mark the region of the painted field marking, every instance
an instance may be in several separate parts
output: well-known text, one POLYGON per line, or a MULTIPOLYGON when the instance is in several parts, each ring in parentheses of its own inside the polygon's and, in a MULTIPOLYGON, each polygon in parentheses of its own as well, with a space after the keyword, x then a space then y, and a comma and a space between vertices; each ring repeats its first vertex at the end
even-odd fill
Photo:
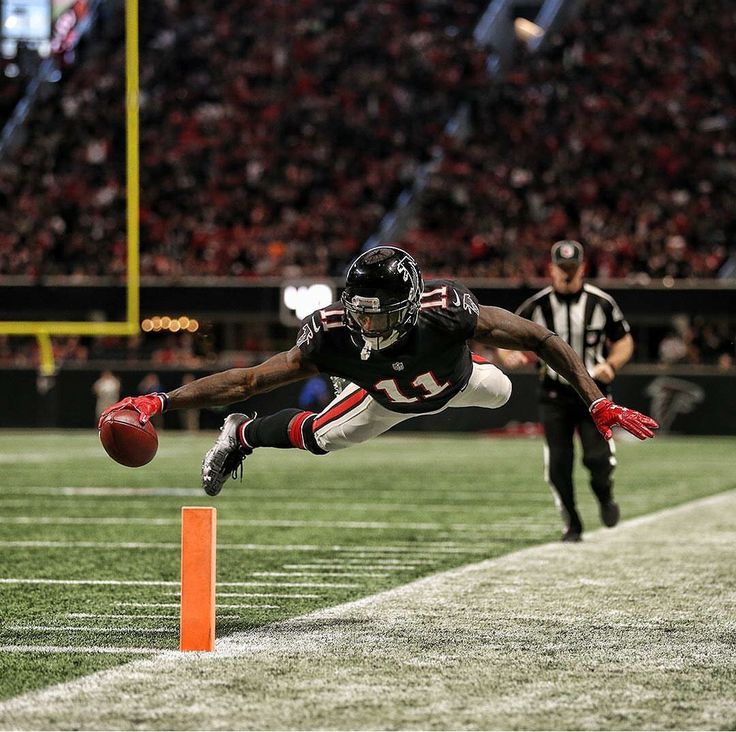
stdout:
POLYGON ((46 646, 24 645, 4 645, 0 647, 0 653, 64 654, 104 654, 127 655, 131 654, 138 655, 142 654, 147 655, 156 654, 160 654, 166 649, 156 648, 125 647, 91 646, 46 646))
MULTIPOLYGON (((464 532, 469 531, 486 532, 497 528, 496 524, 439 523, 435 522, 371 521, 346 521, 279 519, 223 519, 217 522, 221 526, 279 528, 327 528, 369 530, 389 530, 393 529, 425 531, 443 531, 464 532)), ((80 525, 103 526, 146 525, 157 526, 178 524, 177 520, 167 518, 145 517, 82 517, 52 516, 2 516, 0 520, 0 524, 23 525, 80 525)))
POLYGON ((67 585, 71 586, 78 585, 122 586, 147 586, 154 587, 167 586, 172 587, 181 585, 178 581, 121 580, 76 579, 34 578, 0 578, 0 584, 34 585, 67 585))
POLYGON ((383 578, 390 576, 386 573, 357 572, 349 571, 331 575, 327 572, 291 571, 255 571, 250 573, 252 576, 261 577, 318 577, 322 576, 347 577, 360 577, 383 578))
MULTIPOLYGON (((146 614, 124 613, 101 614, 85 613, 67 613, 66 617, 72 619, 96 619, 100 620, 115 619, 126 619, 130 620, 143 619, 156 619, 179 620, 180 614, 146 614)), ((224 620, 227 619, 239 619, 240 615, 218 615, 218 619, 224 620)))
MULTIPOLYGON (((467 546, 425 543, 413 543, 403 546, 288 545, 276 544, 218 544, 217 551, 289 551, 338 552, 353 553, 357 552, 385 554, 406 553, 435 554, 487 554, 488 541, 483 548, 475 544, 467 546)), ((180 550, 179 544, 175 543, 64 541, 0 541, 0 548, 84 548, 106 550, 122 549, 141 550, 180 550)))
POLYGON ((152 614, 146 615, 127 613, 129 614, 109 614, 81 613, 69 612, 64 616, 71 619, 106 619, 110 618, 115 619, 172 619, 179 620, 179 614, 152 614))
POLYGON ((362 566, 369 560, 371 564, 382 567, 389 567, 394 565, 411 566, 431 565, 437 563, 433 560, 413 559, 407 560, 388 558, 373 557, 368 559, 354 558, 340 558, 340 560, 315 558, 310 559, 310 565, 302 565, 305 566, 312 566, 331 565, 337 567, 349 567, 362 566))
MULTIPOLYGON (((449 513, 455 515, 469 508, 461 504, 433 503, 417 503, 407 502, 401 503, 385 502, 378 499, 373 503, 326 502, 320 501, 297 501, 269 500, 260 496, 259 505, 276 505, 280 510, 309 511, 353 511, 357 512, 383 510, 394 512, 441 513, 449 513)), ((166 492, 161 493, 153 489, 147 494, 129 492, 124 489, 94 489, 101 492, 79 494, 75 492, 59 493, 58 491, 10 493, 4 491, 0 496, 0 505, 5 507, 14 506, 31 506, 35 502, 26 498, 16 499, 8 496, 42 495, 48 498, 67 499, 81 495, 87 498, 76 498, 73 504, 76 508, 84 506, 99 507, 101 502, 93 499, 116 495, 120 496, 133 495, 146 496, 169 495, 180 495, 166 492)), ((103 503, 106 508, 120 505, 126 509, 133 507, 150 509, 151 501, 117 500, 107 498, 103 503)), ((486 511, 494 515, 498 507, 488 505, 472 505, 472 514, 486 511)), ((504 525, 521 528, 532 525, 525 520, 513 519, 509 522, 503 521, 504 525)), ((549 502, 545 495, 544 501, 535 501, 542 507, 548 507, 549 502)), ((191 493, 181 493, 182 496, 201 495, 198 490, 191 493)), ((228 498, 223 496, 219 503, 227 502, 228 498)), ((237 499, 228 499, 235 504, 237 499)), ((536 526, 546 525, 540 522, 536 526)), ((452 496, 457 500, 457 495, 452 496)))
MULTIPOLYGON (((85 486, 28 486, 20 488, 9 487, 5 495, 21 495, 104 496, 188 496, 205 497, 201 489, 173 486, 143 487, 85 486)), ((299 503, 308 504, 301 490, 269 488, 269 496, 265 498, 259 488, 250 488, 244 485, 237 489, 237 494, 231 493, 223 497, 223 501, 232 501, 248 496, 263 498, 265 502, 269 502, 269 497, 276 498, 272 503, 282 503, 278 500, 292 495, 299 503)), ((436 495, 445 496, 445 491, 440 488, 435 490, 430 486, 402 487, 402 492, 418 493, 423 497, 436 495)), ((468 487, 461 491, 453 492, 453 498, 457 500, 464 497, 475 499, 478 495, 487 493, 487 486, 480 486, 476 488, 468 487)), ((538 486, 531 486, 526 490, 520 486, 515 489, 515 494, 523 493, 536 500, 540 499, 538 486)), ((391 488, 371 490, 371 496, 375 496, 379 503, 382 495, 395 498, 395 491, 391 488)), ((328 487, 321 487, 321 492, 325 494, 345 493, 349 494, 351 490, 341 487, 328 487)), ((542 493, 541 498, 545 504, 549 502, 546 496, 542 493)), ((335 505, 328 501, 325 505, 335 505)), ((423 507, 423 503, 414 504, 423 507)))
MULTIPOLYGON (((218 597, 236 597, 269 598, 292 599, 318 599, 323 596, 319 594, 285 593, 269 593, 247 592, 217 592, 218 597)), ((174 597, 180 597, 180 593, 165 593, 174 597)))
MULTIPOLYGON (((180 603, 161 603, 153 602, 149 603, 141 602, 116 602, 113 604, 117 607, 129 607, 152 608, 176 608, 180 607, 180 603)), ((259 604, 226 604, 218 603, 217 608, 262 608, 271 609, 278 608, 281 607, 277 605, 259 604)))
MULTIPOLYGON (((0 584, 35 585, 71 585, 129 586, 162 587, 179 587, 181 582, 175 581, 121 580, 70 579, 70 580, 41 578, 0 578, 0 584)), ((266 581, 247 581, 243 582, 218 582, 217 587, 240 587, 263 586, 286 587, 319 588, 351 589, 360 587, 363 585, 351 583, 297 582, 293 583, 266 581)))
POLYGON ((329 563, 283 564, 282 568, 286 570, 310 570, 317 569, 326 572, 338 572, 341 574, 351 571, 358 570, 381 570, 385 572, 400 571, 404 571, 408 569, 416 569, 419 565, 412 563, 399 563, 397 562, 390 565, 379 563, 370 564, 362 563, 355 564, 329 563))
POLYGON ((178 632, 176 628, 166 629, 156 628, 150 629, 146 629, 128 626, 126 627, 75 626, 30 625, 11 625, 5 627, 9 630, 17 631, 52 632, 60 631, 67 632, 101 632, 112 633, 119 632, 149 634, 173 634, 178 632))

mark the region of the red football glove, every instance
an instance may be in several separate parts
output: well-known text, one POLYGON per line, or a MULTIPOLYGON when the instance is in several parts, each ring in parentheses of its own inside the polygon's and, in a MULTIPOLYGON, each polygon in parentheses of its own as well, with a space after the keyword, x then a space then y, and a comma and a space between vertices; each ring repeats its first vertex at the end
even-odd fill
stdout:
POLYGON ((157 393, 134 397, 127 397, 108 408, 101 415, 98 424, 98 429, 103 421, 110 413, 124 409, 133 409, 139 413, 139 420, 142 425, 148 422, 152 416, 163 412, 166 399, 165 395, 157 393))
POLYGON ((660 427, 655 420, 635 410, 620 406, 605 398, 600 398, 591 404, 590 412, 597 429, 607 441, 612 437, 611 426, 618 425, 641 440, 654 437, 654 430, 660 427))

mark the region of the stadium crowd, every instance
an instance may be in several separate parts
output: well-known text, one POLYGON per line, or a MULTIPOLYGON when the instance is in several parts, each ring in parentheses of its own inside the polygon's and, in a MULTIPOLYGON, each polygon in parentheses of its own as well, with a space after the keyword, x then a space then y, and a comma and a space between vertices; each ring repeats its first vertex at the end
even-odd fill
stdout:
MULTIPOLYGON (((425 161, 438 159, 421 200, 420 215, 404 241, 431 273, 522 278, 542 274, 549 242, 567 235, 587 242, 591 277, 712 277, 718 272, 736 235, 736 169, 733 13, 728 0, 589 1, 579 19, 542 54, 524 55, 501 83, 487 78, 484 52, 475 47, 470 34, 486 3, 481 0, 389 0, 358 4, 351 0, 241 3, 180 0, 143 4, 141 27, 141 226, 143 275, 186 276, 339 275, 425 161), (444 125, 462 101, 471 104, 473 131, 468 140, 442 135, 444 125)), ((125 267, 123 29, 120 2, 107 4, 100 25, 76 66, 31 116, 27 142, 13 159, 0 162, 0 272, 7 274, 123 275, 125 267)))
POLYGON ((736 44, 736 14, 729 0, 680 0, 661 3, 591 0, 573 26, 545 54, 523 55, 504 81, 476 96, 472 109, 473 131, 468 139, 442 138, 440 163, 435 167, 421 201, 419 214, 404 243, 434 270, 450 270, 460 276, 526 278, 543 275, 549 243, 565 237, 585 241, 591 277, 683 278, 715 276, 736 243, 736 44))
MULTIPOLYGON (((183 0, 167 3, 144 3, 141 9, 141 268, 144 275, 236 275, 321 274, 342 271, 413 176, 463 96, 485 83, 485 56, 472 43, 471 32, 485 3, 481 0, 356 3, 352 0, 240 3, 211 0, 183 0)), ((112 14, 106 16, 78 66, 32 115, 27 142, 15 159, 0 164, 0 271, 11 274, 123 275, 125 262, 124 111, 124 50, 120 2, 112 14)))

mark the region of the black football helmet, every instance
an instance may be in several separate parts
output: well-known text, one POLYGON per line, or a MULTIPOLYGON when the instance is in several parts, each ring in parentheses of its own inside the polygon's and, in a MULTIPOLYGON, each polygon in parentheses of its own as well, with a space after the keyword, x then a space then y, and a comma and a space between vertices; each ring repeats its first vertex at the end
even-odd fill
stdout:
POLYGON ((417 322, 423 288, 421 273, 416 261, 406 252, 392 245, 385 245, 365 251, 353 262, 346 275, 346 285, 341 297, 345 310, 345 323, 353 334, 361 338, 364 344, 361 358, 368 359, 371 350, 386 349, 402 338, 417 322))

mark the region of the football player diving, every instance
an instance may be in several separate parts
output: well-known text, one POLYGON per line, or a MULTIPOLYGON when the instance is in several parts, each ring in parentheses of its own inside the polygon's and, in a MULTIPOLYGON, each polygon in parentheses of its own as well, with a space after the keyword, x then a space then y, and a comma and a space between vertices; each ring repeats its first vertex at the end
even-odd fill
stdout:
POLYGON ((552 331, 503 309, 481 305, 465 286, 450 280, 423 281, 417 262, 406 252, 394 246, 386 245, 363 252, 350 266, 340 301, 312 313, 302 321, 294 347, 252 367, 231 369, 195 380, 170 392, 125 398, 104 412, 101 419, 114 410, 129 408, 137 410, 142 424, 162 411, 227 405, 317 374, 326 374, 346 384, 334 400, 318 413, 289 408, 264 417, 235 413, 228 416, 213 447, 206 453, 202 465, 202 486, 207 495, 216 496, 230 475, 235 475, 246 457, 259 447, 296 448, 320 455, 361 443, 416 415, 437 413, 455 407, 499 408, 507 402, 513 390, 509 378, 498 368, 469 350, 468 340, 503 349, 533 351, 573 386, 589 409, 593 422, 606 440, 612 436, 611 427, 618 425, 640 439, 653 437, 658 424, 648 416, 616 404, 605 398, 572 348, 552 331))

